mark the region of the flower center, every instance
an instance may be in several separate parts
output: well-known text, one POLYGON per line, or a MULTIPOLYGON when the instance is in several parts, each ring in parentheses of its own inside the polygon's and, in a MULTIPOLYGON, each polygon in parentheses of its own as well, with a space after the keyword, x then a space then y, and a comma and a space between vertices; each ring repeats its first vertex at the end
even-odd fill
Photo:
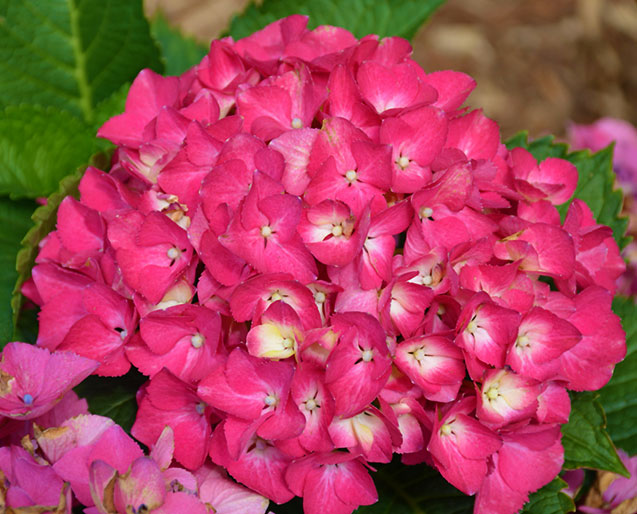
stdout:
POLYGON ((444 423, 440 429, 440 434, 445 436, 449 436, 452 432, 452 428, 450 424, 448 423, 444 423))
POLYGON ((23 397, 23 401, 25 405, 29 406, 32 405, 34 400, 32 395, 30 394, 25 394, 23 397))
POLYGON ((429 207, 424 207, 424 206, 420 208, 419 213, 421 219, 427 218, 431 218, 433 214, 433 210, 429 207))
POLYGON ((315 302, 319 304, 323 304, 326 300, 326 296, 324 292, 320 291, 319 291, 314 294, 315 302))
POLYGON ((198 332, 191 337, 191 345, 195 348, 200 348, 203 344, 205 340, 205 338, 198 332))
POLYGON ((172 260, 175 260, 179 258, 181 254, 181 250, 176 247, 171 247, 167 252, 167 257, 172 260))
POLYGON ((516 346, 519 347, 526 347, 530 346, 530 342, 529 337, 525 334, 521 334, 523 335, 519 335, 516 341, 516 346))
POLYGON ((302 121, 300 118, 296 117, 291 120, 291 127, 295 129, 299 129, 302 128, 302 121))
POLYGON ((312 411, 313 410, 317 407, 317 405, 316 401, 312 398, 306 401, 305 406, 306 410, 312 411))
POLYGON ((373 351, 371 350, 365 350, 361 352, 361 357, 364 362, 370 362, 373 358, 373 351))
POLYGON ((357 172, 354 170, 348 170, 345 175, 345 178, 350 184, 355 182, 357 179, 357 172))
POLYGON ((428 286, 432 284, 433 283, 433 279, 431 275, 423 275, 422 277, 422 281, 423 285, 427 285, 428 286))
POLYGON ((268 406, 275 406, 278 402, 278 400, 276 396, 272 394, 268 394, 264 399, 264 403, 268 406))
POLYGON ((424 359, 425 357, 425 353, 423 348, 419 348, 414 352, 413 353, 414 358, 418 361, 420 361, 424 359))
POLYGON ((265 225, 261 227, 260 232, 260 233, 262 237, 267 238, 271 236, 273 232, 270 226, 269 225, 265 225))
POLYGON ((200 415, 202 415, 204 414, 206 405, 205 402, 201 402, 197 404, 195 408, 196 412, 200 415))
POLYGON ((282 344, 284 349, 289 349, 293 347, 294 343, 293 339, 289 337, 287 337, 283 339, 282 344))
POLYGON ((410 162, 411 162, 409 158, 405 156, 400 156, 400 157, 396 162, 399 167, 403 170, 409 166, 410 162))
POLYGON ((473 334, 477 331, 478 327, 477 323, 473 320, 471 320, 467 326, 466 330, 471 334, 473 334))
POLYGON ((489 400, 493 400, 497 398, 499 395, 498 389, 496 386, 492 386, 486 391, 486 395, 489 400))
POLYGON ((343 233, 343 229, 342 225, 338 224, 340 225, 334 225, 331 232, 334 237, 338 237, 342 235, 343 233))

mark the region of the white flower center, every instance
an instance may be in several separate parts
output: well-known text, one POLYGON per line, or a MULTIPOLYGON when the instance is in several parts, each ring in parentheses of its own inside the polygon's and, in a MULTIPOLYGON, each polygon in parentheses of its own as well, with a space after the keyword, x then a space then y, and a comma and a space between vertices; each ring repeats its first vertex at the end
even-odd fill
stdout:
POLYGON ((264 399, 264 403, 268 406, 273 406, 277 404, 278 402, 278 400, 276 396, 272 394, 268 394, 264 399))
POLYGON ((361 353, 361 357, 364 362, 370 362, 373 358, 373 351, 371 350, 365 350, 361 353))
POLYGON ((422 348, 418 348, 413 354, 414 358, 418 361, 420 361, 424 359, 425 355, 424 349, 422 348))
POLYGON ((345 175, 345 179, 350 183, 352 183, 356 181, 358 176, 356 171, 354 170, 348 170, 345 175))
POLYGON ((476 331, 478 327, 477 323, 473 320, 469 322, 466 329, 469 333, 474 334, 476 331))
POLYGON ((421 207, 419 214, 421 219, 428 218, 430 218, 433 214, 433 210, 429 207, 421 207))
POLYGON ((271 236, 273 232, 270 226, 268 225, 264 225, 263 227, 262 225, 260 232, 262 236, 262 237, 267 238, 271 236))
POLYGON ((530 341, 528 336, 524 334, 523 334, 519 336, 518 337, 516 341, 516 346, 521 347, 525 347, 529 346, 530 341))
POLYGON ((167 252, 167 257, 172 260, 175 260, 179 258, 181 254, 181 250, 176 247, 171 247, 167 252))
POLYGON ((205 339, 201 334, 197 332, 191 338, 191 345, 195 348, 200 348, 203 344, 205 340, 205 339))
POLYGON ((302 121, 300 118, 296 117, 292 119, 291 124, 292 128, 297 129, 303 128, 302 127, 302 121))
POLYGON ((411 162, 409 158, 405 156, 401 156, 396 162, 399 167, 404 170, 405 168, 409 166, 410 162, 411 162))
POLYGON ((308 400, 307 400, 305 404, 305 408, 310 411, 314 410, 317 406, 317 405, 316 401, 312 398, 308 400))
POLYGON ((343 233, 343 229, 342 225, 334 225, 331 232, 334 237, 338 237, 342 235, 343 233))
POLYGON ((496 386, 492 386, 486 391, 486 395, 489 400, 493 400, 497 398, 499 395, 498 389, 496 386))
POLYGON ((432 284, 433 280, 432 276, 430 275, 423 275, 422 278, 422 282, 423 284, 428 286, 432 284))
POLYGON ((326 296, 324 292, 320 291, 319 291, 314 294, 315 301, 316 303, 321 304, 325 302, 326 300, 326 296))
POLYGON ((294 344, 294 340, 292 339, 293 338, 287 337, 283 339, 282 344, 284 348, 284 349, 288 349, 292 348, 294 344))

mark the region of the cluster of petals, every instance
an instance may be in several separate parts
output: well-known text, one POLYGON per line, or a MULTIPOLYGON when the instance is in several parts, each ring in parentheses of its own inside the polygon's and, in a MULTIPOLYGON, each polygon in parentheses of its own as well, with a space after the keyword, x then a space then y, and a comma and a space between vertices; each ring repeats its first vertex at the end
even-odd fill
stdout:
MULTIPOLYGON (((425 72, 415 63, 405 39, 368 36, 358 40, 340 27, 306 28, 307 18, 291 15, 238 42, 228 38, 213 42, 203 62, 177 77, 163 77, 144 69, 131 87, 124 113, 108 121, 98 133, 117 145, 110 171, 88 168, 80 184, 80 199, 66 198, 59 207, 57 229, 44 240, 25 294, 41 307, 38 346, 53 352, 72 352, 95 363, 97 376, 122 376, 134 367, 149 378, 137 395, 139 409, 131 434, 152 451, 149 457, 136 450, 106 451, 125 437, 100 445, 102 435, 74 436, 59 443, 37 439, 47 461, 91 512, 170 512, 176 504, 200 513, 205 494, 231 494, 221 467, 237 482, 237 496, 254 490, 255 512, 264 512, 262 497, 279 504, 302 496, 305 513, 347 514, 378 499, 369 471, 399 454, 405 464, 426 463, 437 468, 452 485, 476 498, 475 513, 516 513, 531 493, 553 479, 564 463, 559 427, 569 419, 568 390, 594 390, 605 384, 625 352, 624 333, 610 306, 617 278, 625 268, 610 228, 597 224, 588 205, 575 199, 562 222, 556 206, 571 198, 579 177, 574 165, 553 157, 538 163, 526 149, 505 149, 497 125, 480 111, 461 107, 476 84, 467 74, 451 71, 425 72)), ((94 422, 101 435, 113 429, 106 421, 80 417, 65 421, 68 433, 79 434, 78 424, 94 422)), ((24 412, 14 396, 2 396, 4 416, 24 412)))
MULTIPOLYGON (((568 140, 574 149, 588 149, 592 151, 598 151, 612 144, 613 148, 613 169, 615 173, 618 185, 624 192, 624 205, 623 209, 629 220, 627 233, 634 238, 637 233, 637 128, 625 120, 613 118, 602 118, 589 125, 571 124, 568 128, 568 140)), ((622 250, 622 255, 627 262, 627 269, 618 281, 618 293, 633 298, 637 295, 637 243, 632 241, 622 250)))

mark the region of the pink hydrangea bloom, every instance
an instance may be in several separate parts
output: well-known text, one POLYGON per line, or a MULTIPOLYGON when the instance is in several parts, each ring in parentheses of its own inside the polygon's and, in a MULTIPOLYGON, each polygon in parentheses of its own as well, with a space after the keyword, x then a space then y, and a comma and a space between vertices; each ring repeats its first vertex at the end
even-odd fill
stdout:
MULTIPOLYGON (((615 280, 624 268, 610 228, 598 225, 585 204, 574 200, 563 224, 556 207, 571 198, 579 176, 573 164, 552 157, 539 162, 527 151, 503 146, 497 124, 481 111, 461 108, 476 82, 456 71, 425 72, 412 60, 410 44, 399 38, 355 37, 345 30, 327 26, 308 31, 306 18, 294 14, 244 39, 214 41, 203 61, 178 77, 161 77, 145 69, 132 84, 124 113, 108 121, 98 133, 118 145, 107 173, 90 167, 80 183, 81 199, 62 202, 57 229, 45 240, 25 293, 42 308, 39 345, 52 350, 70 350, 99 362, 56 353, 48 357, 85 363, 46 384, 60 396, 88 374, 122 375, 132 366, 150 379, 137 393, 138 412, 131 434, 152 449, 146 457, 128 435, 103 418, 80 415, 34 431, 39 450, 89 512, 205 512, 265 512, 268 499, 280 504, 300 495, 306 512, 350 513, 377 500, 368 462, 389 462, 397 452, 405 464, 427 462, 464 493, 477 495, 475 513, 514 514, 533 492, 552 480, 564 461, 558 425, 567 422, 570 406, 567 390, 595 390, 605 383, 625 351, 624 336, 611 304, 615 280), (520 462, 532 462, 533 473, 521 473, 520 462)), ((39 396, 20 385, 31 380, 29 366, 14 372, 10 348, 1 366, 7 413, 34 417, 42 413, 24 406, 30 402, 48 410, 59 396, 39 396)))

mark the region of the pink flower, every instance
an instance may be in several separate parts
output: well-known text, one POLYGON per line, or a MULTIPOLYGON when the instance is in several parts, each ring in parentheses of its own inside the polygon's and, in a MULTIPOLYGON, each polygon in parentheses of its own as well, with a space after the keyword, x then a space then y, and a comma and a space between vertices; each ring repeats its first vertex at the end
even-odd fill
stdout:
POLYGON ((5 446, 0 449, 0 471, 3 475, 2 493, 4 493, 2 506, 16 512, 27 511, 47 512, 52 511, 70 514, 72 506, 71 491, 67 484, 60 478, 53 468, 45 462, 39 462, 23 448, 16 446, 5 446))
POLYGON ((9 344, 3 349, 0 365, 0 414, 14 419, 30 419, 40 416, 53 408, 71 388, 77 385, 98 367, 98 363, 69 352, 50 352, 46 349, 36 347, 26 343, 14 342, 9 344))
POLYGON ((328 512, 336 514, 351 514, 359 505, 369 505, 376 502, 378 497, 372 480, 360 459, 348 453, 328 453, 326 454, 315 454, 293 462, 286 473, 286 480, 295 494, 303 497, 303 509, 308 514, 318 514, 324 512, 328 512))
POLYGON ((211 429, 209 418, 211 414, 210 410, 205 403, 197 396, 195 387, 191 386, 180 380, 164 368, 151 379, 138 397, 139 407, 136 420, 131 430, 131 434, 138 440, 147 445, 155 444, 166 425, 170 426, 174 432, 175 444, 175 459, 188 469, 194 470, 201 466, 206 456, 211 429))
POLYGON ((57 227, 44 241, 24 293, 41 308, 38 344, 50 350, 71 350, 81 356, 8 345, 0 365, 1 439, 11 444, 32 429, 19 419, 33 419, 38 448, 91 514, 128 511, 264 513, 268 498, 279 504, 302 495, 306 513, 350 513, 378 498, 366 464, 391 461, 396 452, 406 464, 426 462, 466 494, 477 494, 476 512, 511 514, 559 471, 563 459, 558 427, 569 419, 570 403, 567 389, 594 390, 606 382, 625 353, 624 334, 610 304, 623 265, 609 227, 598 225, 585 203, 573 201, 563 224, 556 205, 566 202, 577 188, 578 172, 570 162, 551 157, 539 162, 525 149, 506 149, 496 124, 480 111, 461 107, 476 84, 468 75, 452 71, 424 72, 411 57, 412 46, 401 38, 355 37, 346 30, 327 26, 308 31, 306 17, 294 14, 246 38, 215 41, 201 63, 177 77, 163 78, 145 69, 133 83, 124 113, 107 122, 98 133, 118 145, 108 173, 89 167, 80 185, 81 199, 61 202, 57 227), (82 415, 86 406, 68 391, 90 372, 118 377, 132 366, 151 379, 137 391, 138 413, 131 433, 151 449, 147 457, 121 429, 102 417, 82 415))
POLYGON ((569 138, 576 149, 588 148, 595 152, 600 150, 612 143, 615 143, 614 150, 613 167, 622 186, 634 194, 637 174, 637 129, 624 120, 609 118, 603 118, 588 126, 573 124, 569 127, 569 138))
POLYGON ((487 473, 487 459, 502 446, 502 438, 470 415, 475 405, 475 399, 469 396, 451 406, 451 409, 438 420, 434 421, 431 439, 427 448, 431 453, 437 468, 450 483, 467 494, 474 494, 481 489, 482 483, 487 473))

